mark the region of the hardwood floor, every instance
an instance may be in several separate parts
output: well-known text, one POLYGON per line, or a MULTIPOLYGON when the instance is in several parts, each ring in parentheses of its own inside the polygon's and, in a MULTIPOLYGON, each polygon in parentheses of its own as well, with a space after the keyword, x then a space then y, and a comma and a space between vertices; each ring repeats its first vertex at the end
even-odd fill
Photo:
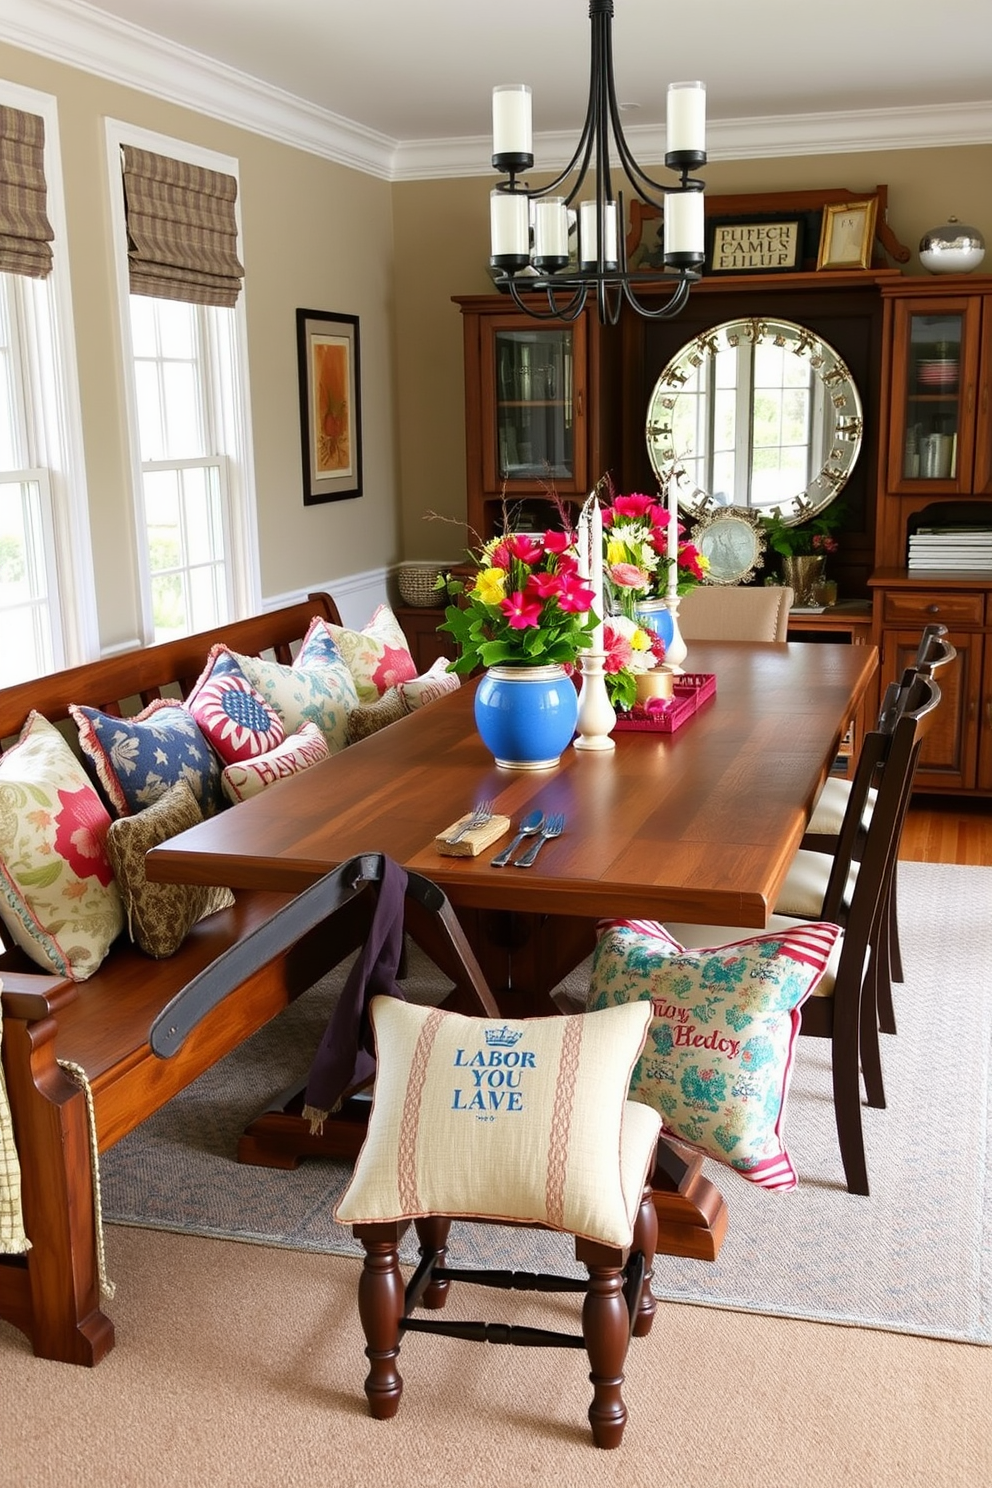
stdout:
POLYGON ((923 861, 992 866, 992 800, 967 801, 956 797, 923 796, 914 798, 905 823, 899 852, 900 860, 923 861))

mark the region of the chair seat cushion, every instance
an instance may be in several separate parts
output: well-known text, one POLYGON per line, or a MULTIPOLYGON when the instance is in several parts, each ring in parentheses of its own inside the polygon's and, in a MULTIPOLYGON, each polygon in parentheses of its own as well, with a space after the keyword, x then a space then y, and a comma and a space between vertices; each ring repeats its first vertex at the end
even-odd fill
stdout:
MULTIPOLYGON (((806 836, 819 836, 835 838, 839 836, 850 796, 851 781, 837 777, 830 777, 824 784, 815 804, 806 832, 806 836)), ((867 829, 878 792, 874 787, 869 790, 866 807, 863 817, 863 824, 867 829)))
MULTIPOLYGON (((816 920, 823 914, 823 903, 834 860, 830 854, 801 848, 795 855, 774 907, 776 914, 816 920)), ((858 872, 858 863, 851 863, 844 895, 845 906, 850 904, 858 872)))
POLYGON ((658 1115, 627 1100, 628 1085, 651 1019, 650 1006, 634 1004, 585 1015, 501 1021, 480 1019, 376 996, 370 1004, 378 1066, 368 1132, 351 1181, 335 1212, 339 1223, 358 1224, 408 1219, 431 1214, 537 1223, 612 1245, 627 1247, 660 1128, 658 1115))
POLYGON ((720 927, 661 926, 655 922, 616 921, 603 925, 594 956, 588 1006, 593 1010, 640 1000, 649 1002, 654 1014, 647 1042, 631 1081, 631 1098, 654 1106, 666 1132, 736 1170, 743 1177, 768 1189, 794 1188, 797 1176, 782 1137, 786 1098, 801 1019, 800 1008, 824 973, 841 931, 834 925, 790 920, 761 935, 720 927), (686 945, 681 935, 698 930, 703 942, 698 950, 686 945))

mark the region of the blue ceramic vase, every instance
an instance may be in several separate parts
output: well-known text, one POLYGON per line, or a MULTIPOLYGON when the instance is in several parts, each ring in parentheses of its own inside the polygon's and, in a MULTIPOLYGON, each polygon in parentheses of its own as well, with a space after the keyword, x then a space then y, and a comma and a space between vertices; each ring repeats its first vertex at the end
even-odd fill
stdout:
POLYGON ((643 601, 635 607, 635 617, 640 626, 654 630, 665 643, 666 649, 671 643, 674 636, 674 624, 672 615, 665 600, 657 599, 643 601))
POLYGON ((480 680, 474 700, 475 721, 480 736, 498 765, 510 768, 540 770, 554 767, 574 736, 578 709, 578 695, 574 684, 562 666, 500 666, 491 667, 480 680))

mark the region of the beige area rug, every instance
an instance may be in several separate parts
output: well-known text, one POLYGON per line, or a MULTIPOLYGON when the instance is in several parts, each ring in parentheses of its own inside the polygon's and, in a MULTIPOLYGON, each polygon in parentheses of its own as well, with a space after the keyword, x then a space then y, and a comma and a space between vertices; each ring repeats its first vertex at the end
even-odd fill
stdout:
MULTIPOLYGON (((988 1344, 992 1339, 990 1183, 988 1144, 992 1031, 992 869, 902 863, 899 886, 906 982, 896 989, 899 1033, 882 1041, 889 1109, 864 1111, 871 1197, 846 1193, 833 1124, 828 1051, 820 1040, 801 1039, 787 1112, 786 1139, 801 1178, 798 1190, 781 1196, 757 1190, 728 1169, 709 1162, 706 1171, 727 1198, 731 1227, 715 1264, 660 1257, 655 1269, 655 1293, 673 1301, 988 1344)), ((349 1172, 344 1164, 308 1160, 294 1173, 246 1167, 234 1159, 239 1132, 273 1095, 305 1075, 341 973, 321 984, 108 1153, 103 1165, 105 1215, 110 1222, 339 1254, 360 1254, 348 1230, 334 1224, 331 1210, 349 1172)), ((571 1246, 561 1237, 467 1225, 457 1232, 458 1262, 534 1267, 568 1265, 571 1246)), ((436 987, 429 964, 416 963, 410 993, 427 998, 436 987)))

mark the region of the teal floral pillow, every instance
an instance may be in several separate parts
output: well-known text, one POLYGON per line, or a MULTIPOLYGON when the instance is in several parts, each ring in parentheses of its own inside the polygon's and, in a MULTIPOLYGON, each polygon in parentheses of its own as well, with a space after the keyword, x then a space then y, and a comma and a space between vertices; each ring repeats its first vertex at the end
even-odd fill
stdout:
POLYGON ((231 653, 254 688, 280 717, 287 735, 297 734, 305 723, 315 724, 322 733, 331 754, 340 751, 348 742, 349 716, 359 703, 358 693, 350 670, 328 633, 311 628, 311 632, 291 666, 257 657, 231 653))
POLYGON ((779 1190, 794 1188, 798 1179, 782 1138, 784 1111, 803 1004, 823 974, 841 930, 833 924, 807 923, 716 948, 686 950, 654 921, 615 921, 602 924, 594 957, 588 1010, 650 999, 654 1013, 646 1044, 632 1076, 630 1097, 656 1109, 668 1134, 730 1167, 756 1185, 779 1190))

